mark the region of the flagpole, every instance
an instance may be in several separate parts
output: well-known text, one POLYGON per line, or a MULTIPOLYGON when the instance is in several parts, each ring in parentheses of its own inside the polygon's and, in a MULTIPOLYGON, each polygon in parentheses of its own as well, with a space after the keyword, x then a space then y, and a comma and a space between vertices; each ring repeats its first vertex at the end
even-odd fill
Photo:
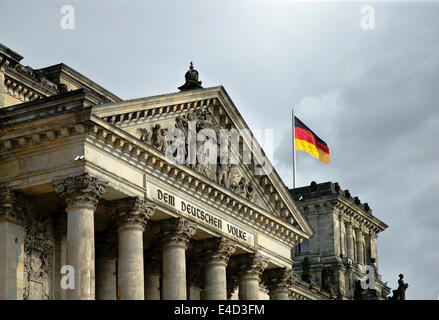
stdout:
POLYGON ((296 185, 296 155, 295 136, 295 123, 294 108, 292 108, 292 130, 293 148, 293 189, 295 189, 296 185))

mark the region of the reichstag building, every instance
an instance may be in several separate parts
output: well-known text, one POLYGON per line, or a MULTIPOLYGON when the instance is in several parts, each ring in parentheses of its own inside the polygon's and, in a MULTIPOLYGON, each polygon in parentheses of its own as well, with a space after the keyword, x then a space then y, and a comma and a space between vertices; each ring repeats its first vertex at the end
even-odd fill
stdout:
MULTIPOLYGON (((262 165, 265 160, 263 151, 248 163, 183 163, 168 161, 166 153, 171 142, 166 135, 175 128, 187 134, 192 123, 196 133, 208 129, 218 132, 222 129, 249 132, 248 126, 223 86, 203 88, 192 63, 179 92, 125 101, 63 63, 36 70, 21 64, 22 55, 0 44, 0 299, 35 300, 100 299, 170 300, 271 299, 276 300, 385 299, 391 290, 383 283, 378 270, 377 235, 388 227, 374 215, 369 206, 332 181, 289 190, 271 165, 262 165), (376 277, 375 289, 363 289, 359 286, 364 265, 373 265, 376 277)), ((239 152, 255 143, 250 135, 242 135, 238 140, 239 152)), ((189 158, 189 148, 183 148, 183 159, 189 158)))

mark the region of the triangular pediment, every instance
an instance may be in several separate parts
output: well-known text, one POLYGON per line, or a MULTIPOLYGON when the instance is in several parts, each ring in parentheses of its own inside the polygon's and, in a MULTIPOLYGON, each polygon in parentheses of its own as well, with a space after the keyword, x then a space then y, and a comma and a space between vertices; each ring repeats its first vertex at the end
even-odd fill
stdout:
MULTIPOLYGON (((243 149, 251 150, 253 141, 251 132, 224 88, 217 87, 144 98, 109 104, 93 107, 92 113, 100 118, 134 136, 159 151, 164 153, 168 144, 165 137, 169 129, 180 128, 187 139, 188 122, 192 122, 192 127, 198 132, 203 129, 213 129, 217 134, 218 142, 220 138, 220 132, 229 132, 233 129, 244 133, 240 139, 238 151, 239 162, 235 163, 211 164, 190 163, 188 152, 189 147, 186 142, 184 158, 187 167, 205 176, 214 183, 233 192, 237 195, 259 207, 271 215, 286 221, 300 231, 306 234, 312 233, 312 229, 294 202, 286 187, 271 164, 265 167, 257 164, 264 163, 263 153, 256 156, 253 153, 251 163, 243 164, 242 153, 243 149)), ((195 150, 199 150, 198 144, 195 150)))

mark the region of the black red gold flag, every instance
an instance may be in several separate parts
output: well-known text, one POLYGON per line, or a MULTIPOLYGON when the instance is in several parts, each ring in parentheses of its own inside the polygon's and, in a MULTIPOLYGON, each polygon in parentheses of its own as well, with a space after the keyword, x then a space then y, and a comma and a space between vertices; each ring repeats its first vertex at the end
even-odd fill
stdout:
POLYGON ((296 150, 300 150, 308 153, 312 156, 319 159, 320 161, 325 163, 329 163, 330 159, 329 149, 326 143, 321 139, 300 120, 295 116, 294 130, 295 146, 296 150))

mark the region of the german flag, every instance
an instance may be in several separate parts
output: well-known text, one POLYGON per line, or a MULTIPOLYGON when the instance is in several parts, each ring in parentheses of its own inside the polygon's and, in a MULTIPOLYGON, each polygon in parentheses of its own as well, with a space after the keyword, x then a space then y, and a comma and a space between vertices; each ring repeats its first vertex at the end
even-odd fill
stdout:
POLYGON ((319 159, 320 161, 325 163, 329 163, 330 159, 329 149, 326 143, 321 139, 300 120, 296 116, 295 119, 294 129, 295 145, 296 150, 301 150, 308 153, 312 156, 319 159))

